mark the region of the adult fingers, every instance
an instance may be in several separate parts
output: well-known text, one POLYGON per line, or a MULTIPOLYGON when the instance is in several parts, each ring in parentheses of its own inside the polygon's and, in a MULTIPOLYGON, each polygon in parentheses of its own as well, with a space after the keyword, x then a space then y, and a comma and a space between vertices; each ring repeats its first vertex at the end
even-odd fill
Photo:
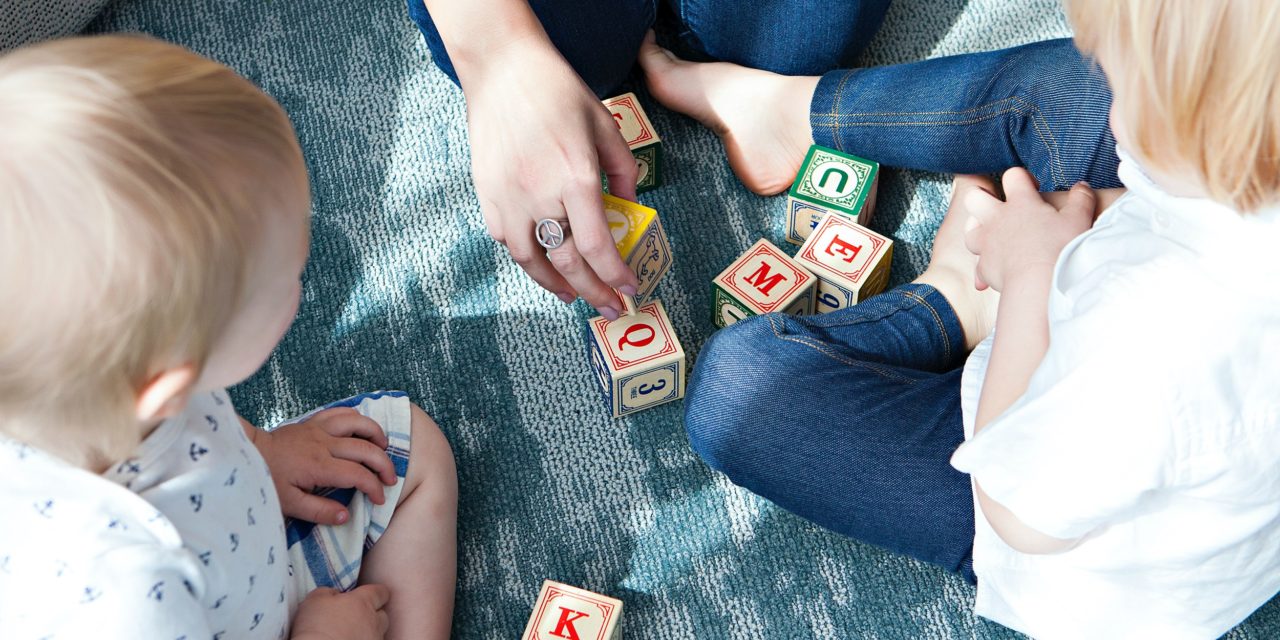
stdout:
POLYGON ((367 440, 351 438, 343 438, 334 442, 330 448, 331 453, 337 458, 361 464, 374 472, 385 485, 394 485, 397 480, 394 464, 386 452, 385 447, 380 447, 367 440))
POLYGON ((597 276, 578 249, 576 231, 574 235, 567 237, 561 246, 548 252, 548 257, 558 272, 563 275, 584 299, 608 319, 613 320, 619 316, 621 311, 619 299, 610 287, 597 276))
MULTIPOLYGON (((535 220, 527 215, 520 215, 515 223, 509 219, 505 231, 506 246, 512 258, 534 281, 567 303, 573 302, 578 296, 577 291, 553 266, 549 260, 545 249, 537 243, 535 235, 535 220)), ((558 206, 552 210, 531 214, 540 218, 560 218, 562 214, 558 206)))
POLYGON ((344 523, 348 516, 346 506, 332 499, 305 492, 295 488, 291 488, 291 492, 296 492, 292 499, 287 501, 282 500, 282 505, 289 505, 283 508, 283 513, 287 517, 324 525, 339 525, 344 523))
MULTIPOLYGON (((618 253, 604 209, 602 195, 596 176, 576 179, 564 194, 564 204, 572 229, 573 240, 577 250, 598 279, 612 287, 634 296, 638 282, 637 278, 618 253)), ((564 270, 556 264, 558 271, 567 277, 564 270)), ((569 278, 570 283, 577 284, 573 279, 569 278)))
POLYGON ((376 611, 376 623, 379 636, 385 636, 389 629, 389 616, 383 608, 376 611))
POLYGON ((595 119, 596 138, 596 151, 599 158, 600 167, 607 177, 610 192, 617 197, 632 201, 636 200, 635 188, 638 175, 638 166, 635 158, 624 140, 614 119, 605 109, 603 114, 595 119))
MULTIPOLYGON (((384 450, 388 445, 388 441, 385 433, 379 424, 370 418, 348 407, 340 407, 328 411, 318 424, 330 436, 341 438, 351 437, 364 439, 384 450)), ((319 414, 315 418, 322 418, 319 414)))

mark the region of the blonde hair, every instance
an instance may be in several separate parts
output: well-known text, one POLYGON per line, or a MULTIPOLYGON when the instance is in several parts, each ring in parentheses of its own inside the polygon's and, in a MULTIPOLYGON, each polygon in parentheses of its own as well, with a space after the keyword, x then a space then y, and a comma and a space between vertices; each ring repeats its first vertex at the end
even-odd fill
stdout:
POLYGON ((280 106, 229 68, 173 45, 138 36, 99 36, 50 42, 0 56, 0 301, 0 429, 13 438, 52 449, 79 464, 106 463, 127 456, 141 434, 133 412, 137 391, 166 368, 186 363, 202 366, 217 339, 242 303, 243 284, 255 258, 254 241, 268 215, 305 215, 310 206, 305 168, 293 130, 280 106))
POLYGON ((1102 61, 1117 98, 1117 116, 1128 135, 1130 149, 1150 168, 1178 175, 1193 174, 1209 198, 1247 213, 1275 203, 1280 199, 1280 3, 1273 0, 1066 0, 1078 47, 1102 61))

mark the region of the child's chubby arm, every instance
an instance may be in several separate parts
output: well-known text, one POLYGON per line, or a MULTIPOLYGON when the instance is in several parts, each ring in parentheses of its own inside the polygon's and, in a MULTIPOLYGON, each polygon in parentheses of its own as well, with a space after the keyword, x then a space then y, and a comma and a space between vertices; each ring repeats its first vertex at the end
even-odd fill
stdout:
MULTIPOLYGON (((1069 242, 1092 226, 1099 197, 1086 185, 1079 184, 1064 196, 1055 196, 1056 204, 1049 202, 1038 193, 1033 178, 1023 169, 1012 169, 1004 174, 1005 201, 980 188, 961 195, 974 213, 966 234, 966 246, 979 257, 975 278, 978 288, 992 287, 1001 293, 997 318, 997 330, 977 410, 975 435, 1013 404, 1025 392, 1029 379, 1043 359, 1049 344, 1047 308, 1054 266, 1061 251, 1069 242)), ((1024 524, 1017 516, 983 492, 980 478, 975 476, 976 495, 983 513, 997 534, 1013 548, 1026 553, 1050 553, 1065 550, 1078 541, 1051 537, 1024 524)))
POLYGON ((386 436, 377 423, 350 408, 340 407, 321 411, 303 422, 283 426, 271 431, 260 430, 241 418, 246 433, 266 461, 271 473, 285 516, 320 524, 338 525, 346 522, 350 515, 343 504, 311 493, 318 488, 355 488, 368 495, 376 505, 385 502, 384 487, 397 483, 395 468, 385 450, 388 444, 386 436))

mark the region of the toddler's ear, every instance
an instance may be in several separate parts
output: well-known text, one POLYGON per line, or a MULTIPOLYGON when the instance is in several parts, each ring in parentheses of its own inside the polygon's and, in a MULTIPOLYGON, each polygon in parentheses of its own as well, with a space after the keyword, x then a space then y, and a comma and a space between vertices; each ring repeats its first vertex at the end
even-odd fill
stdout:
POLYGON ((162 371, 138 390, 135 403, 136 418, 143 423, 152 423, 175 415, 182 410, 197 381, 198 373, 192 364, 184 364, 162 371))

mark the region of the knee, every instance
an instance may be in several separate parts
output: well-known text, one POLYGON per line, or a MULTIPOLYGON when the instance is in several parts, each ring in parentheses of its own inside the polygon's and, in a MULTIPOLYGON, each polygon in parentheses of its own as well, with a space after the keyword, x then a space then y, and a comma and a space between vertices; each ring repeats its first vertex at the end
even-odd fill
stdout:
POLYGON ((402 503, 411 493, 429 497, 432 511, 442 516, 456 512, 458 489, 456 465, 450 444, 434 420, 417 405, 410 403, 411 427, 409 465, 401 498, 402 503))
POLYGON ((775 337, 768 317, 752 317, 714 333, 700 352, 689 385, 685 407, 685 424, 691 447, 715 470, 734 476, 739 462, 751 458, 751 449, 758 440, 755 436, 760 430, 774 427, 788 396, 786 368, 775 362, 768 346, 775 337))

